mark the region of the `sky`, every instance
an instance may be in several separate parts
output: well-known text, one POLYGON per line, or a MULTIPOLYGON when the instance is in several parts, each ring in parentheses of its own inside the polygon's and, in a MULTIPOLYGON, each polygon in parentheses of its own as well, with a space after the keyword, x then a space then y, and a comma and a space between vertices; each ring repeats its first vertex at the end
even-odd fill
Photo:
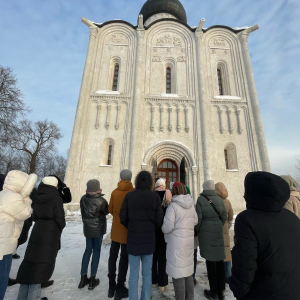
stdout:
MULTIPOLYGON (((24 101, 32 110, 28 117, 34 121, 46 119, 53 121, 60 127, 63 137, 57 147, 62 155, 67 155, 70 143, 89 38, 89 30, 81 21, 81 16, 100 23, 114 19, 122 19, 136 25, 138 13, 146 0, 0 0, 0 65, 12 68, 18 79, 18 85, 24 96, 24 101)), ((204 27, 215 25, 226 25, 232 27, 240 27, 258 24, 261 28, 249 36, 249 47, 265 133, 273 173, 296 175, 295 165, 300 157, 300 96, 300 0, 182 0, 190 26, 197 26, 201 17, 206 19, 204 27)))

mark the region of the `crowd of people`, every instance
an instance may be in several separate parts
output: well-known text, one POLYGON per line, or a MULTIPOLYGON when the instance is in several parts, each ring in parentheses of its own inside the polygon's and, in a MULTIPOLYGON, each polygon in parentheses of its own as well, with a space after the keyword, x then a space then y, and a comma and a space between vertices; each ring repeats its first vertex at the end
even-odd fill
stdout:
MULTIPOLYGON (((93 178, 86 183, 86 194, 81 197, 80 204, 86 247, 82 257, 79 290, 87 286, 90 291, 94 289, 101 283, 97 275, 103 237, 107 231, 107 215, 112 214, 111 243, 108 264, 108 297, 117 300, 128 298, 132 300, 150 300, 152 288, 156 288, 163 293, 172 277, 176 300, 194 300, 194 287, 197 283, 196 275, 198 248, 202 257, 206 260, 207 274, 210 288, 204 290, 204 296, 210 300, 225 299, 226 282, 238 300, 284 300, 300 299, 300 291, 298 287, 300 280, 300 197, 296 181, 290 176, 279 176, 266 172, 249 172, 245 179, 245 192, 246 210, 237 216, 234 228, 235 236, 233 249, 231 250, 229 230, 233 223, 234 214, 225 185, 208 180, 203 183, 203 190, 196 201, 192 198, 189 187, 180 182, 175 182, 170 191, 166 187, 165 179, 160 178, 154 183, 151 173, 144 171, 138 173, 133 187, 131 170, 124 169, 120 174, 120 180, 116 189, 112 192, 109 204, 103 196, 99 181, 93 178), (141 295, 138 294, 140 267, 142 275, 142 284, 141 295), (125 285, 129 267, 128 289, 125 285)), ((66 224, 63 204, 71 202, 72 198, 69 188, 55 175, 46 176, 35 190, 37 177, 34 173, 29 175, 16 170, 0 177, 0 300, 3 300, 8 284, 20 284, 17 300, 47 299, 47 297, 41 298, 41 289, 53 284, 51 277, 54 271, 56 258, 61 245, 61 235, 66 224), (19 268, 16 280, 9 278, 12 260, 18 246, 26 242, 32 222, 34 223, 23 260, 19 268)))

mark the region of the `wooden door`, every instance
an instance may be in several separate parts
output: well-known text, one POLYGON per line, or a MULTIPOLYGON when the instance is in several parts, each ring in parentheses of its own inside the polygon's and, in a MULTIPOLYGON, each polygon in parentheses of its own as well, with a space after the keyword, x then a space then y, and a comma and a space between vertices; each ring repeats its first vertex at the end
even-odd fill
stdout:
POLYGON ((178 168, 175 162, 171 160, 163 160, 159 165, 157 169, 157 177, 159 178, 163 178, 166 182, 166 188, 171 189, 174 182, 178 181, 178 174, 179 176, 178 168))

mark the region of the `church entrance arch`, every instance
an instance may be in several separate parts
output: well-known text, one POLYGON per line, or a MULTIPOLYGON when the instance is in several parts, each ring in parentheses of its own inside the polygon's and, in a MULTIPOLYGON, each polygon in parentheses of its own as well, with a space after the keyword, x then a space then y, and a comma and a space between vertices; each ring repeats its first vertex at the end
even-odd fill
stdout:
POLYGON ((180 181, 184 183, 189 186, 192 192, 192 196, 195 198, 197 196, 198 192, 197 180, 198 170, 195 159, 190 149, 183 144, 176 141, 169 140, 165 140, 157 143, 151 146, 146 152, 143 160, 142 167, 143 170, 148 170, 152 175, 154 180, 158 177, 164 177, 167 181, 167 188, 170 188, 170 184, 171 180, 180 181), (169 175, 169 178, 167 178, 167 171, 169 175), (170 181, 170 177, 172 178, 170 181))
POLYGON ((165 179, 166 183, 166 187, 169 189, 173 189, 172 188, 173 183, 179 180, 179 176, 178 168, 176 164, 177 163, 173 161, 168 159, 166 159, 161 162, 160 163, 157 168, 157 174, 156 172, 157 178, 161 178, 165 179))

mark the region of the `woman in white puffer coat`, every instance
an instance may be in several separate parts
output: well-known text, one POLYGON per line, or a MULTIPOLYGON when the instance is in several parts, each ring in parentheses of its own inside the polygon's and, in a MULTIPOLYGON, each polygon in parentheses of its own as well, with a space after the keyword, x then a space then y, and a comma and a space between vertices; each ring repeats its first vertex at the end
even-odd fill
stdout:
POLYGON ((172 189, 173 196, 172 201, 166 212, 162 229, 165 235, 165 240, 167 244, 167 250, 166 254, 167 258, 167 262, 166 273, 173 278, 173 282, 176 300, 190 300, 194 299, 194 286, 193 279, 194 265, 193 261, 194 249, 194 227, 198 222, 198 218, 194 206, 194 202, 190 195, 188 195, 185 186, 179 182, 175 182, 172 189))
POLYGON ((31 205, 32 201, 30 200, 29 196, 37 180, 37 176, 34 174, 29 175, 20 171, 15 170, 9 172, 5 178, 3 189, 0 193, 0 300, 4 299, 5 292, 7 287, 9 274, 11 267, 12 255, 16 250, 18 242, 18 239, 21 233, 24 221, 30 217, 32 212, 31 205))

